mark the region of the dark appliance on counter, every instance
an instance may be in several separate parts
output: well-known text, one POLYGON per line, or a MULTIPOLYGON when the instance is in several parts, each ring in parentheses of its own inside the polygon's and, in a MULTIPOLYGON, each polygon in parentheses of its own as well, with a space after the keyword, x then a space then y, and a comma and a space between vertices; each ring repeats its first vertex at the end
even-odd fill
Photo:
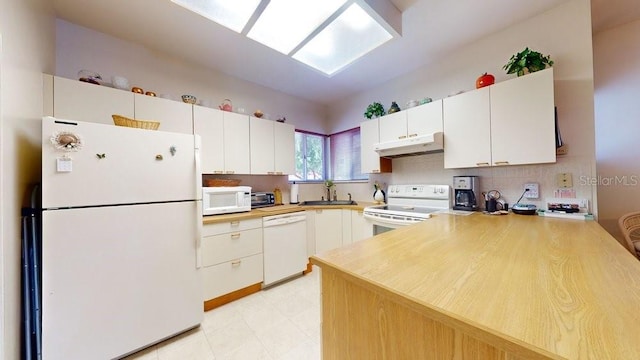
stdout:
POLYGON ((453 209, 456 210, 475 211, 479 210, 479 204, 477 196, 479 193, 479 181, 477 176, 453 176, 454 200, 454 204, 453 209))
POLYGON ((275 196, 274 192, 251 192, 251 209, 256 208, 274 206, 275 204, 275 196))

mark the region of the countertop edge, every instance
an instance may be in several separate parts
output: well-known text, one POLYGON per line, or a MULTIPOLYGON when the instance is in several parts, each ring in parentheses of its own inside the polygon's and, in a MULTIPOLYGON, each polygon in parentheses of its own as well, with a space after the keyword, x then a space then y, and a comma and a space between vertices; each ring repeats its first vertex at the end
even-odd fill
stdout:
POLYGON ((405 294, 400 293, 383 285, 372 281, 340 267, 338 267, 313 254, 310 258, 310 263, 319 267, 324 271, 331 271, 341 276, 357 285, 379 294, 407 307, 427 317, 440 322, 444 324, 461 330, 479 339, 515 354, 530 359, 548 359, 567 360, 564 357, 554 354, 508 335, 497 331, 445 310, 436 308, 405 294))

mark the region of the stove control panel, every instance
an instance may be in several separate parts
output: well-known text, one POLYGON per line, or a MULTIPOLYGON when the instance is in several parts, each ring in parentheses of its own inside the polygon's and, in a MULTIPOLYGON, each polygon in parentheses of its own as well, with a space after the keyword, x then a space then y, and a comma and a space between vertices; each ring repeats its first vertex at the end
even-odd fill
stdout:
POLYGON ((389 185, 387 193, 388 197, 405 198, 430 199, 450 199, 450 187, 447 185, 427 185, 423 184, 421 185, 389 185))

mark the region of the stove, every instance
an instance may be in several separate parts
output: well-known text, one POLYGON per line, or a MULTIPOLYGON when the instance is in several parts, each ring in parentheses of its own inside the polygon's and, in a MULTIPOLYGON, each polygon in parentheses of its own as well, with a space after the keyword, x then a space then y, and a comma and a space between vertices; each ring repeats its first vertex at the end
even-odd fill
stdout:
POLYGON ((375 234, 384 232, 389 230, 423 221, 431 217, 435 213, 449 211, 451 204, 451 193, 449 185, 440 185, 421 184, 417 185, 390 185, 387 190, 387 195, 388 203, 384 204, 366 207, 364 210, 364 218, 374 226, 373 233, 375 234))

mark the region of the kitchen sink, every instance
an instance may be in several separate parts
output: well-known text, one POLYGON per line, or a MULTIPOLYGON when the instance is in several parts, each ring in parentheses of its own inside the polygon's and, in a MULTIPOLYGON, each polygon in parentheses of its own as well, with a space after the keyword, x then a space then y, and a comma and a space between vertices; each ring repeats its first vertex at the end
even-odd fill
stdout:
POLYGON ((336 200, 332 201, 324 200, 313 200, 309 201, 303 201, 300 205, 316 206, 335 205, 357 205, 357 202, 356 202, 352 200, 336 200))

